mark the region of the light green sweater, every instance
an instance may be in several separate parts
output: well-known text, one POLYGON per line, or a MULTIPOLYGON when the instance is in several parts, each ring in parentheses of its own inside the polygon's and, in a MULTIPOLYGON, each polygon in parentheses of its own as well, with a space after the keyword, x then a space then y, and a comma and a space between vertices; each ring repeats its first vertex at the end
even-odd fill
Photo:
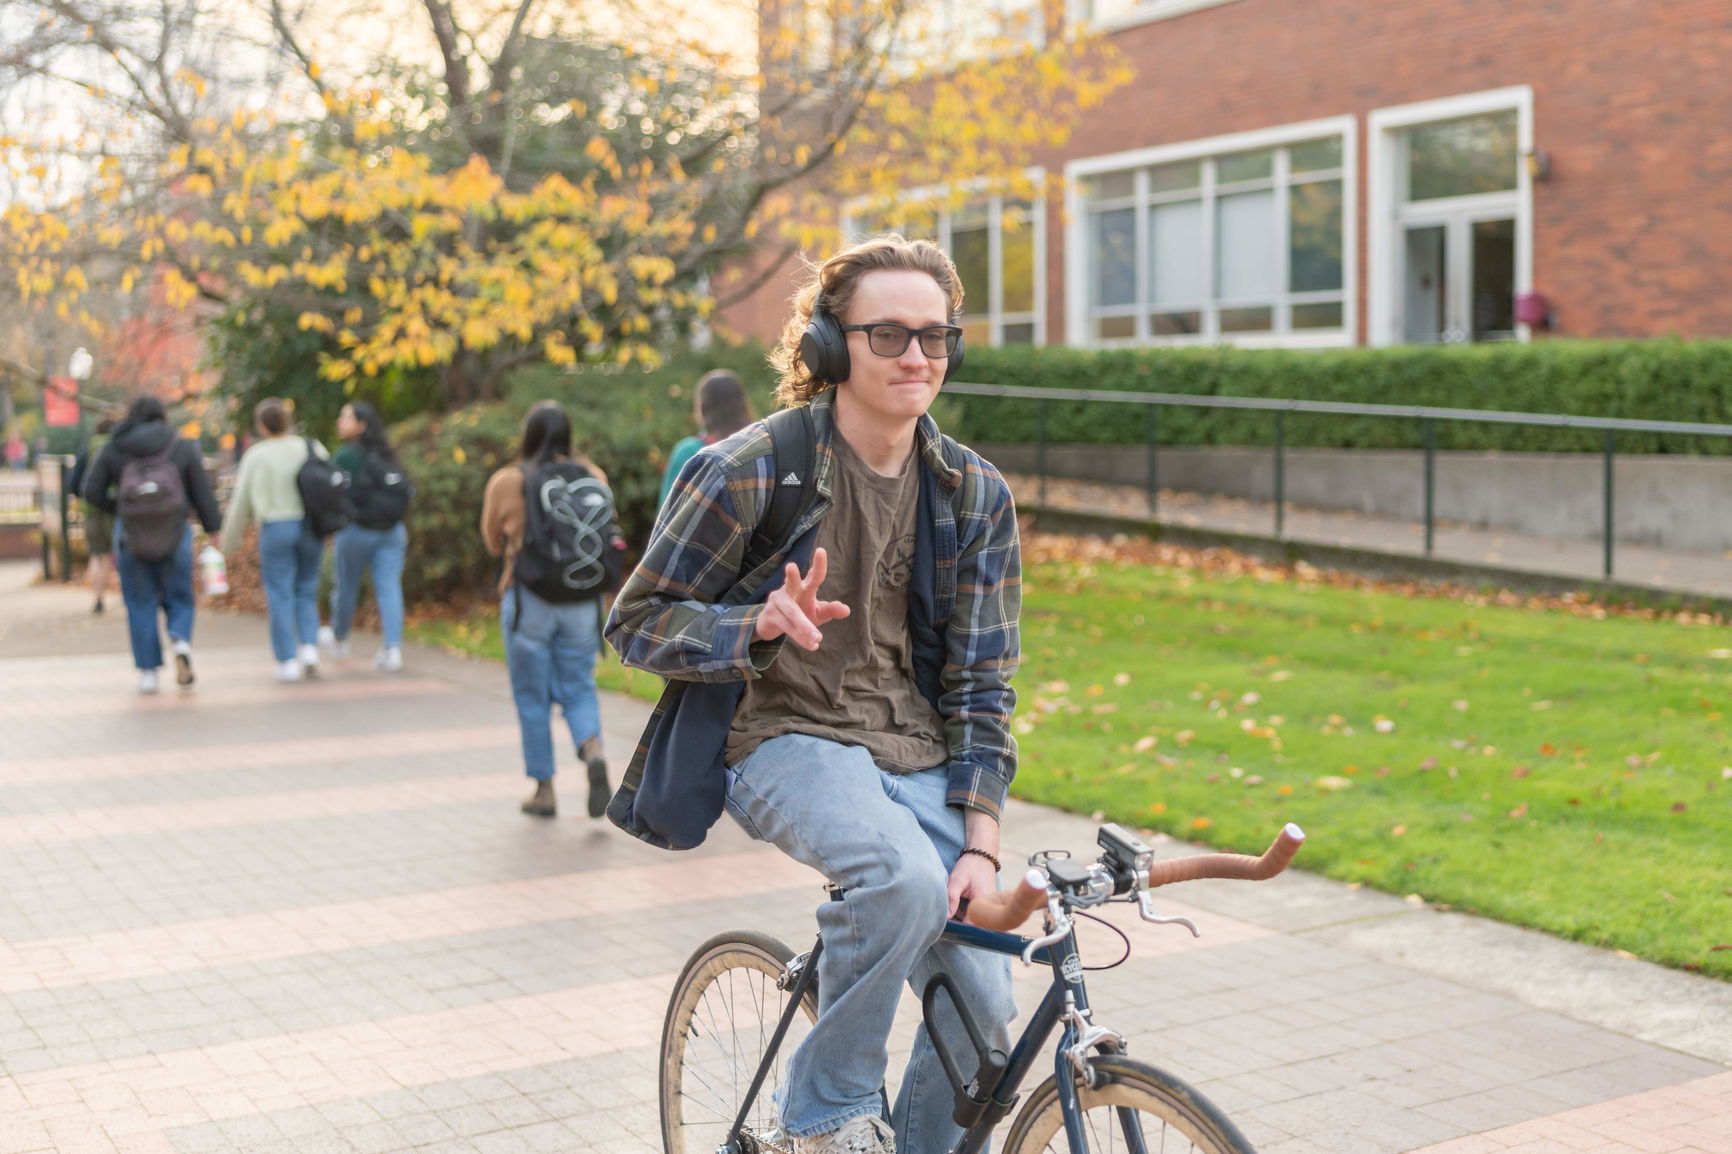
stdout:
MULTIPOLYGON (((255 521, 261 525, 282 521, 299 521, 306 513, 297 484, 297 473, 307 458, 307 442, 296 434, 261 440, 247 450, 241 460, 234 490, 223 523, 221 545, 223 552, 232 553, 242 544, 246 530, 255 521)), ((313 445, 319 456, 329 458, 325 447, 314 440, 313 445)))

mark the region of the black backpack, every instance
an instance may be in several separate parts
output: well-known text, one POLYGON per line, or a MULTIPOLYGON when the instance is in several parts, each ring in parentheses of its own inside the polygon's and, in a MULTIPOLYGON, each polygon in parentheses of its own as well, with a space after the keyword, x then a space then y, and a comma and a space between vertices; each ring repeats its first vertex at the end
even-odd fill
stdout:
POLYGON ((380 530, 393 528, 404 519, 414 494, 414 486, 400 464, 374 453, 365 453, 361 465, 351 481, 354 523, 364 528, 380 530))
POLYGON ((312 438, 304 438, 308 456, 297 472, 297 486, 303 502, 305 523, 314 535, 323 540, 350 524, 354 517, 351 482, 348 474, 329 460, 318 455, 312 438))
POLYGON ((179 466, 171 459, 177 441, 172 441, 158 453, 140 457, 129 457, 122 467, 117 492, 117 511, 123 540, 128 551, 141 560, 160 561, 173 555, 181 540, 189 508, 186 490, 179 466))
POLYGON ((611 490, 585 467, 570 461, 552 461, 525 472, 524 495, 525 515, 523 541, 514 561, 514 579, 548 603, 569 603, 593 599, 617 589, 621 581, 626 544, 619 528, 611 490))

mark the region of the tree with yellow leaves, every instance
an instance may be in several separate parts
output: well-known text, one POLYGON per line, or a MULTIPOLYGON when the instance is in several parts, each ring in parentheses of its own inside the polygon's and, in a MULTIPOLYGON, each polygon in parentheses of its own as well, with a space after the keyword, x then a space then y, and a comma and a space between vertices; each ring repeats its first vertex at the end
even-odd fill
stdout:
POLYGON ((237 391, 342 394, 391 387, 438 406, 496 397, 506 374, 523 363, 653 359, 709 314, 711 276, 756 254, 769 267, 794 250, 829 243, 844 197, 889 198, 900 185, 960 188, 967 181, 1015 185, 1036 149, 1062 139, 1077 116, 1124 78, 1103 42, 1059 35, 1060 24, 996 43, 976 37, 968 59, 910 53, 917 0, 782 0, 764 6, 756 55, 746 63, 645 22, 606 34, 580 28, 550 0, 461 7, 452 0, 424 0, 406 9, 432 50, 340 83, 317 63, 304 20, 266 0, 258 43, 285 81, 271 109, 251 105, 234 85, 192 67, 193 0, 146 11, 123 0, 15 0, 39 13, 34 76, 51 76, 53 60, 98 59, 74 83, 97 106, 125 113, 124 129, 78 159, 79 188, 57 196, 69 165, 44 166, 9 139, 18 194, 0 217, 0 247, 20 295, 76 318, 97 277, 123 292, 147 281, 165 308, 210 310, 217 365, 237 391), (311 113, 289 116, 297 91, 311 113))

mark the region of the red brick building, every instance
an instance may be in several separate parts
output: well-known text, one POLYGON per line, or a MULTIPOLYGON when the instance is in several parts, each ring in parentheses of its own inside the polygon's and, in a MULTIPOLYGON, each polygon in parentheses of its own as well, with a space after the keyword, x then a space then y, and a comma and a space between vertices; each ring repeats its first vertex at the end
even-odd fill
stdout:
MULTIPOLYGON (((936 232, 957 259, 970 291, 970 341, 1098 346, 1214 342, 1295 347, 1528 339, 1544 329, 1574 337, 1732 336, 1732 2, 1724 0, 1081 0, 1072 0, 1072 16, 1108 33, 1136 75, 1080 123, 1065 149, 1040 159, 1046 201, 1029 206, 989 199, 940 219, 936 232)), ((793 269, 721 318, 738 330, 773 338, 792 285, 793 269)), ((856 233, 900 222, 849 220, 856 233)))

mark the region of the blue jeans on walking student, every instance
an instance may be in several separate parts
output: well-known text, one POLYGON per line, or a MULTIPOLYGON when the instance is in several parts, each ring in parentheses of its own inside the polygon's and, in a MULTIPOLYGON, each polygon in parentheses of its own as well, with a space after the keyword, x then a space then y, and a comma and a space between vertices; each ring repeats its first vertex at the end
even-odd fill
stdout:
POLYGON ((323 547, 302 520, 266 522, 259 533, 259 554, 261 577, 267 599, 271 645, 275 659, 280 662, 296 658, 298 646, 316 644, 319 622, 316 599, 323 547))
MULTIPOLYGON (((792 1057, 777 1102, 783 1127, 794 1137, 828 1133, 854 1117, 878 1112, 888 1058, 886 1043, 905 981, 918 995, 935 971, 944 970, 955 980, 990 1045, 1010 1051, 1008 1026, 1015 1013, 1008 958, 939 941, 946 919, 948 877, 965 843, 964 812, 946 804, 947 770, 944 766, 899 776, 880 770, 865 749, 798 733, 769 739, 728 772, 727 810, 750 836, 772 843, 846 891, 845 900, 822 903, 817 914, 823 941, 818 978, 820 1017, 792 1057)), ((898 1150, 920 1154, 948 1150, 962 1133, 951 1118, 955 1097, 922 1023, 891 1114, 898 1150)), ((966 1078, 974 1076, 974 1048, 945 998, 938 1001, 940 1027, 966 1078)))
POLYGON ((501 599, 501 619, 509 675, 519 720, 526 775, 537 781, 551 780, 555 774, 554 749, 550 729, 553 704, 559 704, 575 747, 600 734, 600 713, 595 684, 595 666, 600 644, 597 600, 553 604, 515 583, 501 599))
POLYGON ((125 546, 122 529, 116 528, 114 554, 127 616, 131 647, 136 668, 142 671, 154 670, 163 665, 163 653, 158 622, 159 609, 165 616, 170 639, 190 641, 194 624, 195 604, 192 581, 192 530, 188 527, 171 557, 155 561, 140 559, 125 546))
POLYGON ((370 572, 381 623, 384 648, 401 648, 403 639, 404 607, 401 581, 405 560, 407 536, 405 526, 400 523, 388 529, 374 529, 352 524, 339 531, 333 539, 334 583, 331 607, 332 633, 339 642, 348 638, 359 597, 363 571, 370 572))

